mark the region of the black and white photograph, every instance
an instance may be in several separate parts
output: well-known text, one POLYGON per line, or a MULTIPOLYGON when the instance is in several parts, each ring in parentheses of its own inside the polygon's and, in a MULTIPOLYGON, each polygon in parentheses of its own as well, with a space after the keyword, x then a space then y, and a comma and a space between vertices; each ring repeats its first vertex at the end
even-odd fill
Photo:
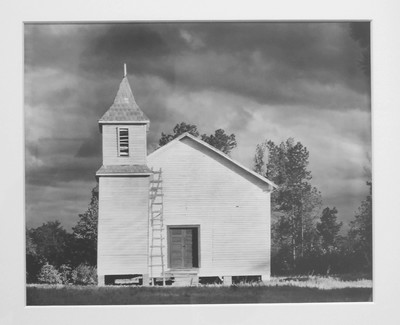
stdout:
POLYGON ((132 23, 67 24, 25 24, 25 53, 26 280, 28 304, 151 304, 372 301, 372 212, 370 22, 214 22, 132 23), (171 290, 167 299, 159 291, 171 290), (53 286, 66 286, 65 292, 53 286), (232 286, 239 288, 234 292, 228 289, 232 286))
POLYGON ((26 302, 27 306, 72 305, 142 305, 373 302, 373 251, 371 97, 371 22, 366 21, 185 21, 165 22, 149 21, 76 23, 24 23, 25 232, 26 260, 26 302))
POLYGON ((398 324, 400 256, 398 252, 398 167, 400 56, 398 5, 395 0, 322 2, 314 0, 250 1, 244 2, 171 0, 166 2, 129 0, 84 2, 80 1, 18 0, 1 2, 2 51, 0 87, 2 91, 1 149, 0 304, 0 324, 11 324, 203 324, 234 325, 249 324, 398 324))

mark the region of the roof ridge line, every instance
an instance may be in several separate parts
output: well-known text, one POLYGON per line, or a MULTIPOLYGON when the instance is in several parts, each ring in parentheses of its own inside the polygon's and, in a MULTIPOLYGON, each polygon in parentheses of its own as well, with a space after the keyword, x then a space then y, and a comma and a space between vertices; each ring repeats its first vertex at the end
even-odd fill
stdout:
POLYGON ((157 149, 151 153, 147 155, 147 157, 151 156, 154 154, 164 151, 164 148, 171 147, 169 146, 178 141, 179 141, 185 137, 188 137, 193 140, 204 146, 226 159, 238 167, 242 169, 251 174, 257 178, 267 183, 272 187, 274 188, 278 188, 279 186, 265 177, 246 167, 240 163, 230 157, 218 149, 214 147, 202 140, 194 136, 188 132, 185 132, 169 142, 165 145, 157 149))

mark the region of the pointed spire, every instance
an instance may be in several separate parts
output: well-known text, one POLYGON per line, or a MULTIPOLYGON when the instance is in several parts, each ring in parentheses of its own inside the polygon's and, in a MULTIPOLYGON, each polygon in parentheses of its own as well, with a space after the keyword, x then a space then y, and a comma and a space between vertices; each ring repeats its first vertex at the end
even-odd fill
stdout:
POLYGON ((99 123, 121 122, 126 123, 130 122, 135 123, 149 123, 149 119, 141 110, 137 104, 135 100, 126 75, 126 64, 124 64, 124 76, 120 84, 119 89, 115 98, 113 104, 109 109, 102 117, 99 121, 99 123))
POLYGON ((125 62, 124 65, 124 78, 127 77, 127 66, 125 62))

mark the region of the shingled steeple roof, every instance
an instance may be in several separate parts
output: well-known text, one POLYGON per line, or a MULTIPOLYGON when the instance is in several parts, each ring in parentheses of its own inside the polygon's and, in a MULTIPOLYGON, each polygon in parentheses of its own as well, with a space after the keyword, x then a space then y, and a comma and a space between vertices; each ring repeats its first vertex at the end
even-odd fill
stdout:
POLYGON ((98 122, 102 124, 109 123, 123 123, 144 124, 149 123, 149 119, 142 111, 137 104, 135 100, 127 78, 126 73, 120 84, 119 89, 112 105, 102 117, 98 122))

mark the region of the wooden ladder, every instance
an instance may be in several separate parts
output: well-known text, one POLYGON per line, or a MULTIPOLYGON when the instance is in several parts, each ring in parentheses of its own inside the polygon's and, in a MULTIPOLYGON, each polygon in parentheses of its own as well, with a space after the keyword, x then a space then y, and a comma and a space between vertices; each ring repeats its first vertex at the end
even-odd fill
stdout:
POLYGON ((161 277, 154 274, 154 268, 161 268, 161 273, 162 283, 165 287, 165 276, 164 249, 165 249, 163 236, 165 231, 163 216, 163 194, 162 171, 160 167, 160 171, 153 171, 153 177, 150 182, 149 195, 149 227, 150 243, 148 261, 151 285, 155 285, 156 279, 161 277))

